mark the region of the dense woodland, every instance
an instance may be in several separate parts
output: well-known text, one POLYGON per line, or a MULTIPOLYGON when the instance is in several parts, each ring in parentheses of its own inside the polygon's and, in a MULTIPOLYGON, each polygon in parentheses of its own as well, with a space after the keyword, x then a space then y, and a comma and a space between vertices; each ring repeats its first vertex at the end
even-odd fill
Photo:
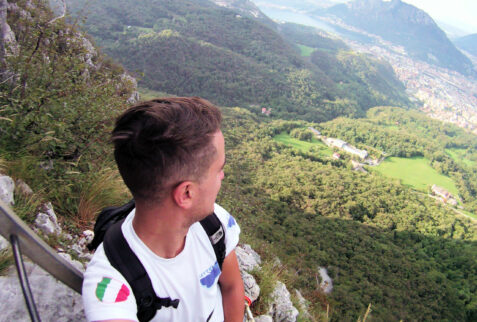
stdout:
MULTIPOLYGON (((476 167, 450 158, 447 149, 460 148, 468 160, 477 161, 476 137, 458 128, 432 120, 416 111, 393 107, 359 106, 358 102, 376 103, 374 77, 385 77, 389 67, 348 51, 339 41, 302 38, 299 43, 317 49, 308 59, 299 56, 296 47, 250 19, 237 20, 236 27, 262 28, 256 39, 232 49, 224 45, 229 38, 204 40, 187 31, 185 21, 200 21, 202 15, 187 13, 197 7, 199 2, 166 1, 154 2, 169 6, 161 20, 137 5, 136 12, 124 10, 130 5, 125 0, 101 20, 92 32, 111 35, 103 44, 105 51, 127 51, 133 56, 132 48, 154 48, 180 45, 184 62, 192 58, 189 49, 246 68, 241 76, 247 83, 220 81, 231 89, 228 93, 211 86, 209 99, 237 101, 249 99, 254 75, 272 75, 276 84, 292 84, 296 90, 286 98, 304 103, 288 111, 263 92, 256 96, 270 100, 270 108, 283 111, 272 117, 262 116, 246 102, 243 107, 223 108, 227 156, 226 175, 218 201, 236 217, 242 229, 241 241, 252 244, 266 262, 273 263, 278 256, 283 266, 277 273, 290 290, 299 289, 310 303, 309 312, 318 320, 355 321, 372 305, 371 321, 418 321, 422 320, 473 321, 477 320, 477 224, 469 218, 459 215, 422 193, 373 172, 363 173, 351 170, 347 160, 333 160, 313 151, 303 152, 274 141, 273 136, 282 133, 295 133, 299 138, 309 125, 319 129, 326 135, 340 138, 371 152, 372 156, 425 156, 434 168, 454 179, 465 207, 476 213, 476 167), (334 283, 334 292, 325 296, 317 287, 319 266, 327 268, 334 283), (339 60, 343 65, 330 64, 324 78, 313 60, 325 53, 330 61, 339 60), (270 37, 281 44, 284 54, 262 45, 259 38, 270 37), (334 96, 322 91, 314 92, 311 80, 328 82, 334 96), (341 97, 336 83, 346 72, 349 77, 341 80, 350 95, 341 97), (294 76, 291 83, 273 77, 286 69, 294 76), (125 23, 114 25, 115 16, 127 18, 125 23), (363 66, 376 66, 378 73, 367 72, 363 66), (357 119, 341 117, 324 123, 334 116, 362 116, 357 119), (302 120, 280 120, 278 116, 298 117, 302 120)), ((133 85, 122 77, 124 69, 100 53, 93 53, 75 28, 60 20, 50 23, 53 17, 42 1, 33 1, 26 14, 9 14, 8 21, 16 36, 16 47, 2 61, 3 80, 0 84, 0 170, 29 184, 36 193, 29 198, 17 191, 14 211, 29 223, 41 202, 51 201, 66 230, 74 235, 93 224, 96 214, 103 207, 124 202, 128 199, 113 162, 108 137, 114 117, 126 108, 133 85)), ((235 21, 235 14, 200 1, 200 12, 209 21, 219 12, 235 21)), ((167 55, 170 66, 190 68, 192 75, 204 75, 197 65, 177 64, 172 49, 167 55)), ((299 32, 314 33, 309 29, 287 24, 281 28, 283 38, 299 32)), ((175 88, 164 80, 156 80, 161 91, 187 95, 183 87, 175 88)), ((157 68, 144 59, 144 85, 153 80, 145 72, 157 68)), ((161 70, 178 83, 187 79, 176 78, 178 70, 161 70)), ((257 81, 262 88, 284 93, 264 81, 257 81)), ((51 246, 61 246, 67 240, 48 238, 51 246)), ((263 314, 262 297, 253 309, 255 314, 263 314)), ((192 82, 190 92, 199 95, 203 93, 192 82)), ((5 254, 0 254, 0 271, 6 261, 5 254)), ((211 79, 203 78, 204 87, 211 85, 211 79)), ((239 41, 241 32, 230 30, 239 41)), ((14 2, 25 9, 25 2, 19 0, 14 2)))
POLYGON ((105 52, 121 62, 129 71, 137 73, 140 85, 156 90, 181 95, 197 95, 210 98, 219 104, 229 106, 242 106, 254 111, 259 111, 261 106, 272 107, 274 115, 285 119, 295 118, 317 121, 328 120, 339 115, 364 116, 367 109, 375 105, 399 105, 408 103, 402 84, 398 82, 389 65, 351 52, 343 43, 296 25, 289 24, 273 26, 260 20, 240 15, 231 10, 216 6, 206 1, 154 1, 111 0, 107 1, 75 1, 70 4, 75 17, 86 16, 85 27, 105 52), (318 49, 310 59, 300 56, 297 44, 308 45, 318 49))
MULTIPOLYGON (((372 173, 365 174, 350 170, 344 162, 321 158, 313 153, 303 153, 275 142, 272 138, 275 134, 303 127, 305 123, 277 121, 261 125, 243 110, 231 109, 226 111, 226 138, 228 145, 226 180, 219 200, 237 215, 247 237, 256 242, 257 248, 263 247, 279 257, 292 273, 288 276, 291 285, 303 291, 318 312, 329 303, 332 309, 331 320, 356 320, 371 302, 373 310, 372 316, 377 320, 475 320, 477 283, 476 274, 477 242, 476 223, 465 217, 458 216, 424 194, 372 173), (317 293, 316 277, 318 266, 329 267, 336 289, 328 296, 317 293)), ((380 108, 381 112, 397 118, 406 114, 398 109, 380 108)), ((322 124, 324 130, 340 124, 338 120, 322 124)), ((425 120, 431 124, 435 121, 425 120)))
POLYGON ((369 110, 365 119, 355 119, 339 118, 327 123, 321 124, 323 132, 327 136, 337 137, 369 151, 377 157, 388 156, 410 157, 417 156, 423 156, 430 160, 432 166, 440 173, 452 177, 459 190, 459 194, 469 211, 477 213, 477 164, 472 167, 454 160, 446 153, 446 149, 453 148, 462 149, 469 160, 477 161, 477 143, 475 135, 468 133, 452 124, 446 124, 436 120, 431 120, 421 113, 415 111, 396 108, 377 107, 369 110))

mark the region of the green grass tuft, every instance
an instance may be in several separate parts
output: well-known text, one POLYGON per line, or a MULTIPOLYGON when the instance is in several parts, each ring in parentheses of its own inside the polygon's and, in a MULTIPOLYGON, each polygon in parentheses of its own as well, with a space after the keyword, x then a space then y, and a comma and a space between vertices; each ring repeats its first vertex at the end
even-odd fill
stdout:
POLYGON ((0 276, 4 276, 6 273, 8 269, 14 262, 13 256, 10 249, 6 249, 1 251, 0 252, 0 276))
POLYGON ((255 269, 250 272, 254 277, 256 281, 260 287, 260 294, 258 299, 252 306, 252 310, 253 314, 257 316, 268 312, 270 305, 273 300, 271 296, 276 286, 280 273, 272 262, 268 261, 263 263, 260 269, 255 269))
POLYGON ((88 177, 84 178, 84 182, 80 196, 78 207, 78 213, 75 219, 79 226, 83 227, 87 226, 93 222, 100 210, 107 206, 118 205, 122 203, 129 197, 129 193, 120 176, 118 171, 115 168, 105 167, 97 171, 93 171, 89 173, 88 177))

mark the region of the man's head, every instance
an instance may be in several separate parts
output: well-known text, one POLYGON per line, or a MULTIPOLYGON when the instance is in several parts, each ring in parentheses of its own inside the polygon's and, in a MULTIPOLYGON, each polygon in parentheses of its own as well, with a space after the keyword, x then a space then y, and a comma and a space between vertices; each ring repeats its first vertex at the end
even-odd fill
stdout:
POLYGON ((117 164, 124 181, 137 201, 158 202, 177 185, 186 180, 200 181, 206 175, 212 163, 217 157, 217 150, 213 143, 213 138, 220 132, 221 114, 217 107, 204 99, 194 98, 163 98, 141 103, 130 108, 117 119, 112 135, 114 146, 114 153, 117 164))

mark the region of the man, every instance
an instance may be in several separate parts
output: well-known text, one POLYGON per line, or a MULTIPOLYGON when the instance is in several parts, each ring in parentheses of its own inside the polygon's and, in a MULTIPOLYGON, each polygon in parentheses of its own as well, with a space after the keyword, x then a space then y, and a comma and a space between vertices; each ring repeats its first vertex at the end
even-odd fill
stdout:
MULTIPOLYGON (((177 307, 164 307, 157 311, 152 321, 243 321, 244 290, 234 249, 238 242, 240 230, 233 217, 215 202, 224 174, 223 170, 225 163, 224 138, 220 130, 221 115, 219 110, 208 101, 198 98, 164 98, 141 103, 129 109, 118 118, 112 134, 115 158, 122 178, 134 197, 136 206, 121 226, 124 237, 145 268, 152 282, 154 290, 159 297, 167 297, 180 300, 177 307), (198 222, 214 211, 225 230, 226 255, 221 271, 217 265, 217 259, 206 232, 198 222)), ((87 320, 136 321, 137 306, 129 284, 121 274, 111 266, 100 244, 86 271, 83 286, 83 298, 87 320)))

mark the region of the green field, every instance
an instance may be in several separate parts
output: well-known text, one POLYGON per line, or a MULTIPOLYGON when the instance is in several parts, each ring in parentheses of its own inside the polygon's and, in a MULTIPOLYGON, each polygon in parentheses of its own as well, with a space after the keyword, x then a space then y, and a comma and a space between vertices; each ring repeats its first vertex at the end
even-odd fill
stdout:
POLYGON ((288 133, 282 133, 275 136, 273 139, 288 146, 290 146, 304 152, 307 152, 313 147, 318 150, 318 153, 323 156, 327 157, 332 155, 333 151, 320 140, 313 138, 311 142, 306 141, 302 141, 291 137, 288 133))
POLYGON ((477 162, 471 160, 467 158, 466 157, 466 151, 465 149, 451 148, 452 149, 447 149, 445 150, 448 155, 456 162, 461 163, 469 167, 473 167, 476 166, 477 162))
POLYGON ((398 179, 400 180, 402 184, 410 186, 415 189, 426 192, 428 191, 428 187, 435 184, 446 189, 454 196, 458 196, 458 190, 452 179, 439 173, 429 165, 429 160, 425 158, 421 157, 407 158, 391 157, 385 160, 378 167, 369 167, 370 169, 378 172, 387 177, 398 179))
POLYGON ((298 46, 300 50, 300 54, 305 57, 308 57, 317 49, 303 45, 298 44, 298 46))

